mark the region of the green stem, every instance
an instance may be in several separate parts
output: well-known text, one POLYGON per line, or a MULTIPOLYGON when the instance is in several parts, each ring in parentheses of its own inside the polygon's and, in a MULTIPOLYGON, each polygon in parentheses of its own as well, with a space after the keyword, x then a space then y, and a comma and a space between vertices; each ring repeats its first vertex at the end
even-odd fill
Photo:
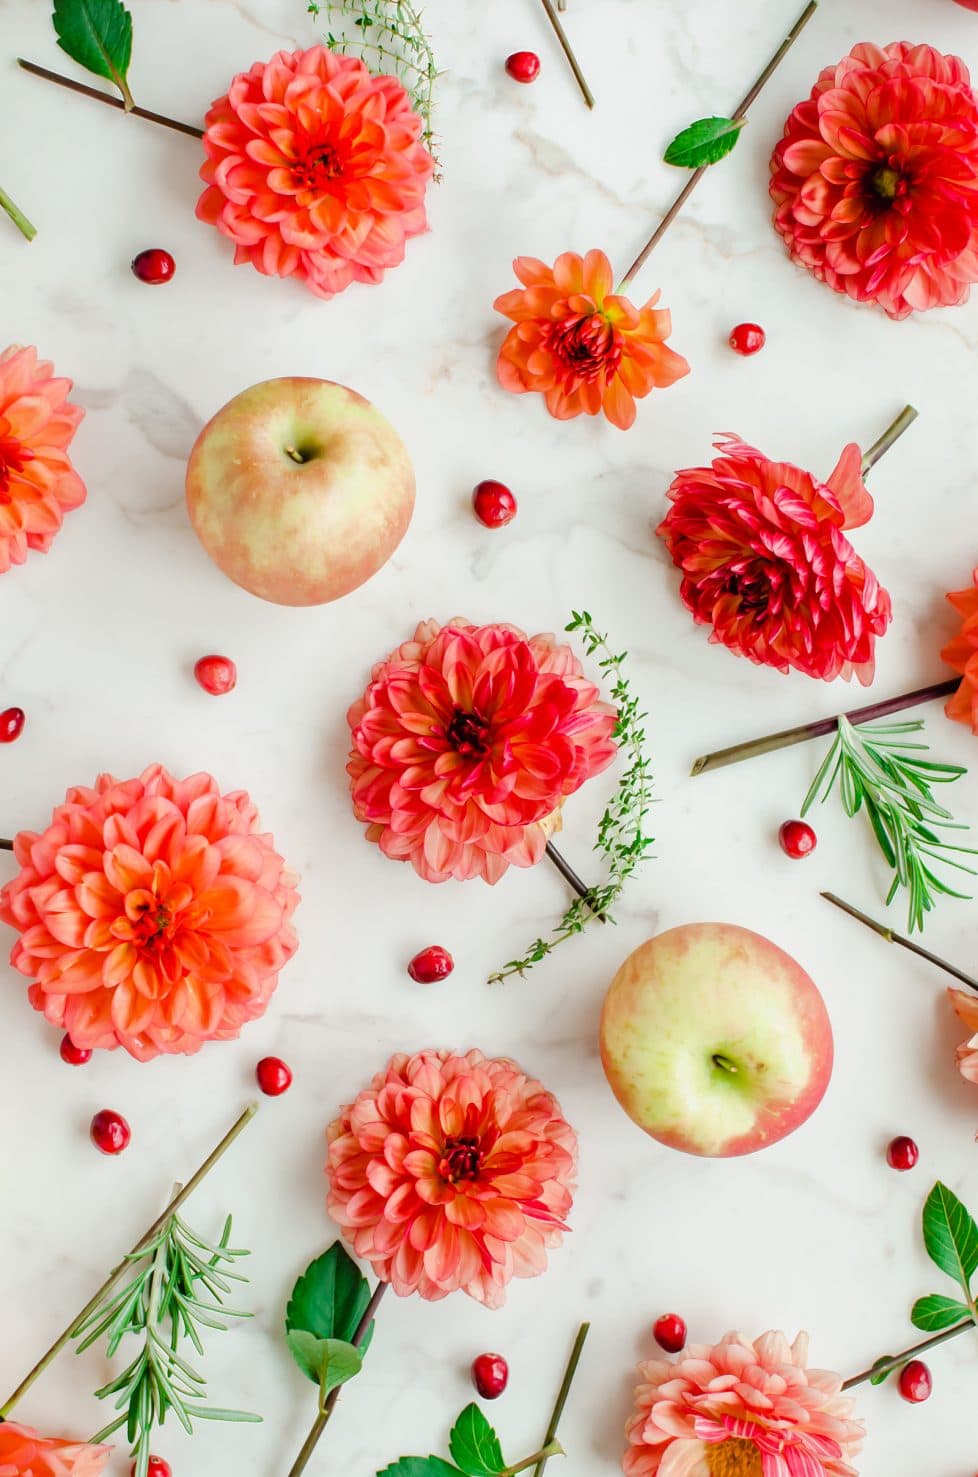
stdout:
POLYGON ((972 1319, 968 1319, 905 1350, 901 1354, 880 1360, 868 1369, 844 1381, 841 1388, 846 1391, 870 1380, 877 1376, 902 1368, 909 1361, 919 1355, 946 1342, 964 1332, 974 1329, 975 1323, 972 1319))
POLYGON ((30 73, 118 110, 122 110, 147 121, 151 121, 188 136, 203 138, 203 130, 199 128, 134 105, 130 95, 128 104, 124 98, 115 98, 102 91, 22 58, 18 58, 18 65, 30 73))
POLYGON ((5 191, 0 188, 0 206, 6 213, 21 232, 28 242, 32 241, 37 233, 36 228, 5 191))
POLYGON ((558 15, 552 0, 542 0, 547 17, 570 66, 576 82, 589 109, 594 109, 595 100, 558 15))
MULTIPOLYGON (((580 1325, 564 1374, 552 1412, 545 1439, 545 1448, 555 1441, 558 1428, 590 1329, 590 1322, 585 1322, 580 1325)), ((541 1477, 550 1455, 542 1455, 535 1466, 533 1477, 541 1477)))
POLYGON ((872 468, 903 434, 918 416, 916 409, 908 403, 884 432, 862 456, 861 473, 864 479, 872 468))
POLYGON ((517 1474, 535 1465, 544 1464, 553 1456, 561 1456, 566 1454, 560 1443, 554 1440, 550 1442, 540 1451, 514 1465, 503 1469, 498 1477, 513 1477, 517 1474))
POLYGON ((878 922, 849 903, 830 892, 822 891, 821 896, 843 911, 872 930, 888 942, 895 944, 913 953, 946 972, 973 990, 978 992, 978 979, 972 977, 933 953, 893 930, 886 925, 878 922))

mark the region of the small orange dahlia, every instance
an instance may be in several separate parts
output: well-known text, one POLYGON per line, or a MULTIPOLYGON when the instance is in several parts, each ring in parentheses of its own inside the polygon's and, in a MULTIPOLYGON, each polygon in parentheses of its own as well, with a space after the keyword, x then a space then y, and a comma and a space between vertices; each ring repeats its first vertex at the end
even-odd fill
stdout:
POLYGON ((958 1046, 956 1052, 956 1059, 959 1070, 966 1079, 978 1085, 978 999, 973 993, 955 988, 949 988, 947 993, 956 1015, 970 1033, 970 1037, 958 1046))
POLYGON ((569 252, 558 257, 552 269, 535 258, 517 257, 512 266, 523 287, 503 294, 495 300, 494 308, 514 323, 505 338, 497 362, 497 376, 502 387, 512 393, 538 392, 544 394, 548 411, 559 420, 602 413, 619 429, 629 429, 636 417, 635 400, 645 397, 655 388, 667 388, 689 372, 689 363, 665 343, 671 331, 671 313, 655 307, 660 293, 654 294, 640 309, 615 291, 611 263, 601 250, 591 250, 585 257, 569 252))
POLYGON ((111 1452, 111 1448, 103 1445, 96 1446, 43 1437, 33 1429, 13 1422, 0 1422, 0 1477, 99 1477, 111 1452))
POLYGON ((67 451, 85 411, 81 407, 68 402, 72 381, 54 376, 52 363, 38 360, 36 348, 10 346, 0 356, 0 574, 15 564, 24 564, 29 548, 46 553, 61 526, 64 514, 85 502, 86 487, 72 467, 67 451))
POLYGON ((509 1280, 535 1276, 545 1271, 548 1251, 560 1245, 572 1204, 578 1141, 554 1097, 508 1058, 492 1059, 473 1049, 464 1055, 430 1049, 411 1056, 399 1053, 328 1129, 328 1210, 357 1256, 371 1263, 377 1276, 403 1297, 415 1292, 432 1301, 459 1289, 491 1308, 502 1305, 509 1280))
POLYGON ((945 713, 950 719, 971 725, 973 733, 978 734, 978 569, 974 570, 972 587, 948 594, 947 599, 962 618, 962 626, 955 638, 942 649, 940 657, 962 676, 962 681, 956 692, 945 705, 945 713))
POLYGON ((222 795, 215 779, 204 773, 179 781, 157 764, 128 782, 101 775, 93 788, 73 787, 43 833, 20 832, 13 843, 20 874, 0 890, 0 919, 19 932, 10 963, 34 982, 28 992, 32 1005, 83 1049, 122 1047, 142 1062, 164 1053, 194 1054, 205 1041, 235 1039, 244 1024, 263 1015, 282 968, 298 947, 290 919, 298 901, 296 881, 274 849, 271 836, 260 832, 257 812, 246 792, 222 795))

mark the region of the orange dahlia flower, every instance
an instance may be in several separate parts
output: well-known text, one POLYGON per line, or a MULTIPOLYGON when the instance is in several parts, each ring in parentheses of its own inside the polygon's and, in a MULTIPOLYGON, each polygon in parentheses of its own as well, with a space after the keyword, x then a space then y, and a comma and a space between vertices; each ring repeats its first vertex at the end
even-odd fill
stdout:
POLYGON ((945 714, 953 720, 969 724, 974 732, 978 736, 978 568, 973 573, 973 584, 971 588, 947 594, 947 599, 962 618, 962 627, 957 636, 942 649, 940 657, 962 676, 963 681, 945 706, 945 714))
POLYGON ((520 256, 512 265, 523 286, 497 297, 493 308, 515 323, 505 337, 497 362, 499 384, 512 393, 538 392, 544 394, 548 411, 558 420, 602 413, 621 430, 631 426, 636 416, 635 400, 645 397, 655 388, 667 388, 689 372, 689 363, 665 343, 671 331, 671 314, 655 307, 659 292, 638 309, 625 297, 614 293, 614 279, 610 263, 603 251, 591 250, 585 257, 569 252, 558 257, 552 269, 537 259, 520 256))
POLYGON ((891 617, 891 600, 842 532, 865 523, 872 516, 873 502, 862 480, 860 448, 851 443, 825 484, 793 464, 771 461, 733 436, 721 436, 714 444, 721 453, 709 466, 679 471, 667 493, 673 505, 657 530, 682 574, 681 598, 698 623, 712 625, 711 640, 752 661, 785 672, 792 668, 826 681, 855 674, 865 686, 873 679, 875 638, 885 633, 891 617))
POLYGON ((860 44, 836 66, 823 69, 808 99, 793 109, 772 159, 771 195, 776 203, 775 223, 794 260, 834 289, 858 301, 875 302, 896 320, 913 311, 965 302, 978 275, 978 104, 965 63, 928 47, 897 43, 885 47, 860 44))
POLYGON ((546 1270, 547 1252, 560 1244, 572 1203, 578 1143, 555 1098, 510 1060, 486 1058, 476 1049, 463 1055, 430 1050, 410 1056, 399 1053, 328 1129, 328 1210, 357 1256, 371 1263, 377 1276, 403 1297, 415 1292, 432 1301, 459 1289, 493 1309, 504 1302, 506 1285, 514 1277, 533 1277, 546 1270))
POLYGON ((328 299, 355 281, 375 283, 403 260, 406 240, 426 230, 425 191, 435 165, 421 140, 423 126, 397 78, 372 75, 360 60, 316 46, 303 51, 281 52, 235 77, 226 95, 214 102, 207 115, 203 145, 208 156, 199 173, 207 186, 199 200, 196 214, 235 241, 235 263, 249 262, 265 275, 296 276, 316 295, 328 299))
POLYGON ((263 1015, 281 970, 298 945, 289 920, 299 899, 294 878, 259 827, 257 811, 245 792, 222 795, 214 778, 204 773, 179 781, 158 764, 128 782, 101 775, 93 788, 71 788, 43 833, 19 832, 13 845, 21 873, 0 891, 0 918, 19 932, 10 963, 34 982, 29 1001, 81 1049, 122 1047, 142 1062, 164 1053, 194 1054, 205 1041, 236 1039, 243 1024, 263 1015))
POLYGON ((85 411, 67 400, 73 384, 67 379, 54 377, 52 363, 38 360, 36 349, 11 346, 0 355, 0 574, 25 561, 29 548, 46 553, 62 524, 64 513, 83 504, 87 488, 72 467, 67 451, 85 411))
POLYGON ((715 1346, 691 1346, 676 1360, 656 1360, 639 1366, 640 1383, 635 1394, 636 1409, 626 1428, 629 1445, 622 1464, 628 1477, 730 1477, 856 1477, 850 1460, 861 1448, 865 1429, 851 1418, 856 1402, 841 1393, 842 1380, 837 1374, 807 1368, 808 1335, 800 1334, 790 1346, 782 1333, 768 1332, 752 1343, 732 1332, 715 1346))
POLYGON ((978 1084, 978 999, 974 994, 955 988, 949 988, 947 992, 955 1013, 971 1034, 969 1039, 959 1045, 956 1052, 957 1065, 962 1075, 971 1082, 978 1084))
POLYGON ((434 620, 419 624, 415 636, 375 667, 365 695, 347 712, 354 746, 347 766, 356 818, 367 823, 367 835, 392 859, 410 862, 421 877, 432 882, 480 876, 495 884, 510 865, 529 866, 540 860, 564 799, 609 764, 615 755, 615 708, 601 700, 598 688, 586 680, 572 651, 548 635, 527 636, 514 626, 499 624, 478 627, 457 619, 440 628, 434 620))
POLYGON ((9 1421, 0 1423, 0 1477, 99 1477, 112 1450, 107 1446, 97 1446, 46 1438, 30 1428, 9 1421))

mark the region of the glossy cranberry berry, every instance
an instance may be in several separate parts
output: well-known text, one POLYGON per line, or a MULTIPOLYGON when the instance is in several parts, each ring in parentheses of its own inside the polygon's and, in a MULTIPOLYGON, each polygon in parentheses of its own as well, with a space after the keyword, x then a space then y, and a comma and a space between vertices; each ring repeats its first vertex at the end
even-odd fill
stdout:
POLYGON ((760 325, 752 323, 741 323, 732 330, 729 336, 730 347, 737 353, 743 356, 750 356, 757 353, 764 347, 766 340, 765 332, 760 325))
POLYGON ((784 853, 794 859, 801 859, 811 854, 816 848, 817 838, 813 828, 806 822, 800 820, 784 821, 779 830, 779 842, 784 853))
POLYGON ((25 722, 25 715, 24 710, 18 707, 11 707, 0 712, 0 743, 12 743, 19 737, 23 730, 25 722))
POLYGON ((886 1153, 887 1163, 894 1169, 900 1171, 907 1171, 911 1169, 917 1164, 919 1157, 919 1148, 915 1141, 907 1136, 897 1136, 889 1143, 886 1153))
POLYGON ((293 1080, 293 1073, 284 1061, 276 1057, 266 1057, 259 1061, 256 1068, 256 1078, 261 1091, 268 1096, 279 1096, 289 1089, 293 1080))
POLYGON ((921 1403, 929 1398, 932 1392, 932 1378, 928 1367, 923 1361, 915 1359, 909 1362, 901 1371, 899 1377, 899 1390, 902 1397, 910 1403, 921 1403))
MULTIPOLYGON (((172 1471, 170 1465, 163 1458, 150 1455, 147 1471, 147 1477, 172 1477, 172 1471)), ((137 1469, 135 1462, 130 1469, 130 1477, 136 1477, 137 1469)))
POLYGON ((93 1145, 105 1155, 117 1155, 126 1149, 131 1139, 131 1132, 128 1122, 119 1114, 110 1110, 102 1110, 93 1117, 90 1127, 90 1135, 93 1145))
POLYGON ((60 1044, 59 1052, 62 1060, 67 1064, 75 1066, 85 1064, 91 1060, 93 1053, 92 1049, 86 1049, 75 1046, 69 1034, 65 1034, 60 1044))
POLYGON ((194 675, 199 685, 211 695, 223 695, 233 690, 237 681, 237 670, 234 662, 226 656, 212 654, 200 658, 195 664, 194 675))
POLYGON ((166 249, 154 248, 139 252, 130 265, 132 272, 142 282, 152 285, 158 285, 170 281, 175 273, 175 262, 173 257, 166 249))
POLYGON ((517 511, 517 502, 509 488, 496 480, 486 480, 479 483, 473 491, 473 507, 477 518, 487 527, 495 529, 505 526, 515 518, 517 511))
POLYGON ((441 946, 433 945, 419 952, 408 964, 408 973, 413 980, 420 983, 433 983, 447 978, 454 970, 454 961, 452 955, 441 946))
POLYGON ((678 1314, 667 1314, 660 1317, 653 1326, 653 1334, 661 1348, 670 1353, 678 1353, 685 1347, 687 1336, 687 1328, 683 1319, 678 1314))
POLYGON ((508 1383, 509 1371, 507 1361, 498 1354, 486 1353, 479 1356, 473 1361, 471 1369, 473 1382, 480 1396, 485 1399, 496 1399, 503 1393, 508 1383))
POLYGON ((531 83, 536 79, 540 71, 541 65, 539 56, 531 51, 517 51, 506 58, 505 68, 508 74, 515 81, 526 84, 531 83))

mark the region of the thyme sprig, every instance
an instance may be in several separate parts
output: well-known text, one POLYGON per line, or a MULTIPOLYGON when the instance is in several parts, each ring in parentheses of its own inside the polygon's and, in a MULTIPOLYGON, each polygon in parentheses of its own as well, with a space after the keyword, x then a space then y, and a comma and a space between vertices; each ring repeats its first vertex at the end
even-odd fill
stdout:
POLYGON ((592 889, 588 899, 576 898, 547 938, 538 938, 530 945, 523 957, 510 961, 488 979, 496 984, 515 974, 522 976, 535 964, 547 957, 560 943, 580 933, 599 916, 614 922, 610 911, 654 841, 645 831, 645 821, 652 804, 651 758, 645 753, 645 724, 646 716, 623 671, 628 652, 616 653, 608 644, 607 635, 597 632, 589 611, 574 612, 565 630, 570 633, 579 632, 588 657, 598 657, 597 665, 611 685, 611 697, 618 711, 613 736, 625 759, 625 767, 614 795, 600 820, 594 850, 604 855, 607 871, 606 881, 592 889))
POLYGON ((889 905, 901 888, 907 890, 909 931, 922 930, 926 913, 934 908, 939 894, 963 899, 969 895, 955 890, 935 870, 935 865, 948 866, 975 876, 975 870, 951 854, 974 856, 975 849, 954 845, 944 833, 968 829, 935 800, 932 785, 952 783, 967 771, 962 767, 917 757, 929 751, 925 743, 908 743, 906 738, 924 728, 921 719, 887 724, 854 725, 840 715, 835 740, 812 783, 802 807, 803 817, 821 795, 823 803, 837 785, 846 815, 851 817, 864 810, 881 851, 894 874, 886 901, 889 905))

